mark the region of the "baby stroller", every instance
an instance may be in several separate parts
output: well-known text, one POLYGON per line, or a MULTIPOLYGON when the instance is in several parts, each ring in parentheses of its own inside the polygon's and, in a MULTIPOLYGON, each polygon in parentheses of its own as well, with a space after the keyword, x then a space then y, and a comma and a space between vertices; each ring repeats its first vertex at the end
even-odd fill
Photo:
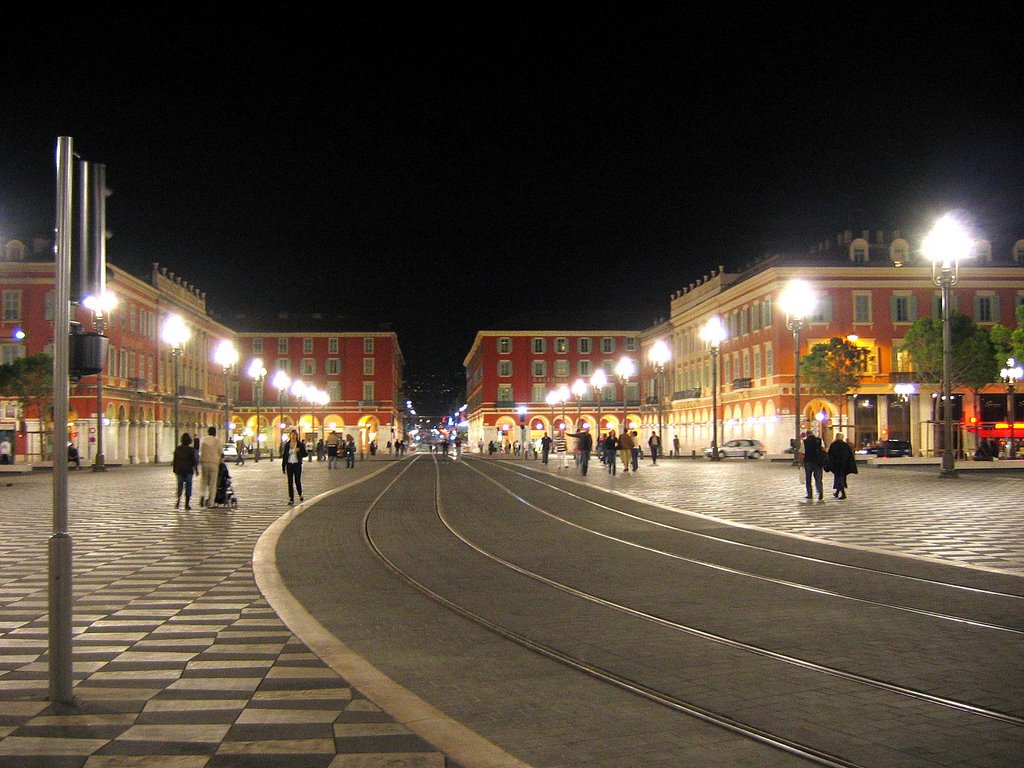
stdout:
POLYGON ((238 500, 233 490, 233 486, 230 474, 225 463, 222 461, 219 466, 216 492, 214 502, 214 506, 237 508, 238 504, 238 500))

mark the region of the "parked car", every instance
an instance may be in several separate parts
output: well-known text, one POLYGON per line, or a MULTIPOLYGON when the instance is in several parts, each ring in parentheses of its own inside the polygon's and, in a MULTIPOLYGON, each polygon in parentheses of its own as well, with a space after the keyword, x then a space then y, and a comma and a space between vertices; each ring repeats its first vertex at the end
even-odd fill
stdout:
MULTIPOLYGON (((765 450, 763 444, 756 439, 742 438, 729 440, 718 446, 718 454, 720 458, 736 458, 759 459, 765 455, 765 450)), ((704 449, 705 456, 710 459, 712 456, 712 449, 710 446, 704 449)))
POLYGON ((881 457, 908 457, 913 456, 912 447, 910 441, 895 439, 887 439, 857 451, 858 454, 865 455, 873 455, 881 457))
POLYGON ((222 454, 225 460, 229 459, 233 460, 237 458, 237 448, 234 442, 227 442, 223 444, 222 454))

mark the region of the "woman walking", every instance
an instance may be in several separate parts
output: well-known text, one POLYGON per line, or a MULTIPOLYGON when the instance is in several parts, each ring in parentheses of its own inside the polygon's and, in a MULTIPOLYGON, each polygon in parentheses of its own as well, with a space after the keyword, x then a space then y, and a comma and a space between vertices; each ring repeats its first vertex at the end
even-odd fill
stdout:
POLYGON ((181 497, 184 489, 185 495, 185 510, 191 510, 190 499, 192 492, 192 478, 200 472, 191 436, 186 432, 181 438, 179 445, 175 449, 172 461, 172 469, 177 479, 177 497, 174 509, 180 508, 181 497))
POLYGON ((834 479, 834 497, 846 500, 847 476, 858 472, 854 453, 851 447, 845 441, 843 433, 838 433, 828 449, 829 462, 834 479))
POLYGON ((295 491, 298 492, 300 504, 304 499, 301 482, 302 465, 307 454, 304 442, 300 441, 296 429, 291 429, 289 439, 282 449, 282 471, 287 475, 289 499, 288 504, 293 506, 294 502, 295 491))

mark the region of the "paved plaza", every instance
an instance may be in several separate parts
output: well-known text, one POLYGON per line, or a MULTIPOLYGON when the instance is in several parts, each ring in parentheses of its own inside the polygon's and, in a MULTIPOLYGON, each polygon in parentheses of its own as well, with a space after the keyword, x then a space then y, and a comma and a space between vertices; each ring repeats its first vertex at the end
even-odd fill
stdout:
MULTIPOLYGON (((252 571, 253 547, 266 528, 288 511, 285 480, 277 461, 231 465, 239 508, 174 510, 174 478, 167 466, 116 466, 103 473, 72 471, 69 478, 69 525, 74 544, 74 671, 76 708, 53 707, 47 700, 47 541, 52 529, 52 474, 44 471, 0 475, 0 768, 102 768, 159 765, 163 768, 232 768, 236 766, 427 767, 456 765, 417 734, 413 723, 404 723, 385 713, 312 653, 283 623, 259 593, 252 571)), ((726 521, 851 546, 1024 575, 1024 539, 1019 500, 1024 475, 995 465, 940 480, 937 467, 865 467, 850 479, 849 500, 805 501, 799 470, 778 462, 678 460, 644 461, 637 473, 609 475, 595 462, 588 477, 580 478, 573 464, 514 459, 534 472, 568 475, 592 485, 726 521)), ((352 468, 328 470, 325 462, 305 465, 305 502, 381 468, 388 458, 379 455, 352 468)))

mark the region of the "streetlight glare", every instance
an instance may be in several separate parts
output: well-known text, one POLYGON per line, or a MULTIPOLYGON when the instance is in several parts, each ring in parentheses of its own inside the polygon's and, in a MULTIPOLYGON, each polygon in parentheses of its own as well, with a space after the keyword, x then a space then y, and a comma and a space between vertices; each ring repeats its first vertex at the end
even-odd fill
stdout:
POLYGON ((607 385, 607 377, 603 369, 604 368, 599 368, 591 375, 591 386, 602 389, 607 385))
POLYGON ((108 314, 117 306, 117 299, 116 295, 108 291, 103 291, 98 296, 91 294, 85 297, 82 303, 85 308, 96 314, 103 315, 108 314))
POLYGON ((699 338, 706 343, 717 348, 727 336, 727 331, 720 317, 716 315, 711 317, 702 327, 699 333, 699 338))
POLYGON ((664 340, 658 339, 652 346, 648 354, 650 361, 657 366, 662 366, 670 359, 671 355, 668 345, 664 340))
POLYGON ((929 260, 945 269, 953 267, 958 261, 971 255, 975 243, 964 225, 953 213, 948 213, 937 221, 922 243, 922 249, 929 260))
POLYGON ((632 359, 624 356, 618 362, 615 368, 615 374, 622 378, 629 378, 635 374, 635 365, 632 359))
POLYGON ((215 351, 214 360, 220 365, 225 368, 229 368, 237 362, 239 357, 238 351, 230 340, 222 340, 218 345, 215 351))
POLYGON ((275 388, 281 390, 287 390, 291 384, 291 378, 282 370, 278 370, 275 374, 272 383, 275 388))
POLYGON ((790 281, 779 297, 779 306, 785 314, 792 318, 802 319, 813 314, 816 304, 816 299, 813 290, 808 282, 802 279, 797 278, 790 281))
POLYGON ((176 315, 171 315, 166 318, 162 331, 162 340, 174 347, 179 347, 187 341, 191 337, 191 333, 180 316, 176 315))
POLYGON ((267 372, 264 366, 261 358, 254 358, 251 362, 248 371, 249 376, 254 379, 260 379, 265 376, 267 372))

